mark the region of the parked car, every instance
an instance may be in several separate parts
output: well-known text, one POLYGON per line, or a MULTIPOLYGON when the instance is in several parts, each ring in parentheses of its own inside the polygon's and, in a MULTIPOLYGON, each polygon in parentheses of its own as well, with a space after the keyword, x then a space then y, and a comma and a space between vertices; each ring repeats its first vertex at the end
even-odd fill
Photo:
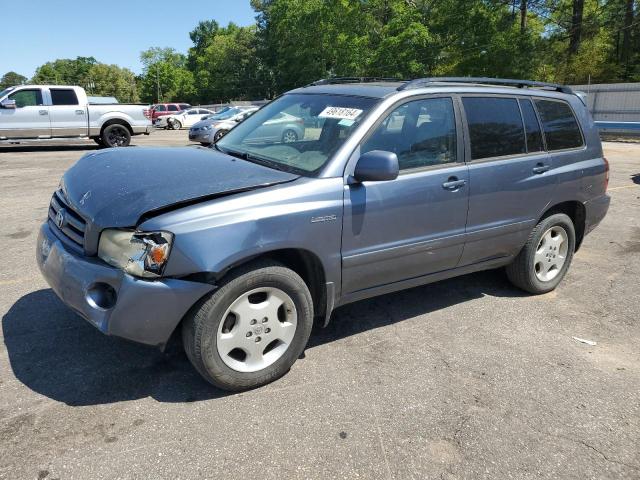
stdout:
POLYGON ((187 103, 160 103, 151 106, 151 119, 154 124, 157 119, 163 116, 170 115, 174 114, 187 109, 191 107, 191 105, 187 103))
POLYGON ((258 107, 234 107, 210 116, 203 120, 194 124, 189 131, 189 141, 198 142, 204 145, 209 145, 216 141, 241 122, 253 113, 258 110, 258 107))
POLYGON ((193 107, 171 115, 161 116, 154 121, 154 126, 157 128, 166 128, 178 130, 184 127, 189 127, 206 117, 215 113, 211 110, 202 108, 197 108, 193 107))
POLYGON ((336 306, 480 270, 504 267, 512 284, 534 295, 552 291, 564 277, 580 244, 605 216, 611 199, 606 193, 610 171, 594 123, 583 101, 567 87, 546 83, 492 79, 447 78, 405 82, 337 83, 341 80, 322 81, 284 94, 235 127, 210 149, 137 149, 125 152, 108 150, 87 154, 64 174, 60 189, 55 192, 37 242, 37 262, 56 295, 104 333, 163 348, 175 332, 181 336, 188 357, 205 379, 223 389, 242 390, 269 383, 286 373, 305 348, 314 320, 326 326, 336 306), (317 119, 321 130, 296 142, 254 143, 254 134, 283 113, 303 111, 317 119))
POLYGON ((90 138, 98 143, 108 147, 128 146, 133 135, 150 134, 151 127, 149 106, 141 104, 107 104, 103 102, 98 104, 89 103, 85 89, 75 86, 37 85, 23 85, 8 88, 0 92, 0 141, 49 141, 53 139, 65 139, 90 138))

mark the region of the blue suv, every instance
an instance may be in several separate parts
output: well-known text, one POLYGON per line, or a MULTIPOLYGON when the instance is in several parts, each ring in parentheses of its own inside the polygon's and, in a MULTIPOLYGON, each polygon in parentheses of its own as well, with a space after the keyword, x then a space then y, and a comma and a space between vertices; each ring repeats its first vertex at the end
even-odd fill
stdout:
POLYGON ((51 201, 48 220, 41 226, 36 255, 43 275, 61 300, 106 334, 164 348, 173 334, 181 335, 188 358, 206 380, 223 389, 242 390, 265 384, 285 374, 305 348, 314 320, 326 325, 334 308, 354 301, 481 270, 505 267, 512 284, 535 295, 551 291, 560 283, 584 237, 604 218, 610 202, 606 190, 609 172, 595 125, 580 95, 563 86, 536 82, 482 78, 430 78, 404 82, 381 79, 326 79, 284 94, 241 123, 210 148, 102 150, 86 155, 67 171, 51 201), (302 137, 290 142, 254 134, 284 115, 310 120, 302 137))

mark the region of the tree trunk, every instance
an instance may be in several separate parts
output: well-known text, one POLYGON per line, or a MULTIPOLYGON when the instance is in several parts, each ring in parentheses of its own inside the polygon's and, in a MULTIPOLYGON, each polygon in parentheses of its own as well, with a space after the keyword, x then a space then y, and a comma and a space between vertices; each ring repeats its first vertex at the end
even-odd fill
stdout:
POLYGON ((572 21, 570 34, 569 55, 575 55, 578 51, 580 46, 582 30, 582 24, 584 5, 584 0, 573 0, 573 8, 572 21))
POLYGON ((520 3, 520 29, 521 33, 524 33, 526 29, 527 25, 527 4, 528 0, 521 0, 520 3))
POLYGON ((626 0, 626 4, 623 33, 622 56, 621 60, 624 66, 624 75, 627 79, 631 70, 632 48, 631 44, 632 28, 634 17, 634 0, 626 0))

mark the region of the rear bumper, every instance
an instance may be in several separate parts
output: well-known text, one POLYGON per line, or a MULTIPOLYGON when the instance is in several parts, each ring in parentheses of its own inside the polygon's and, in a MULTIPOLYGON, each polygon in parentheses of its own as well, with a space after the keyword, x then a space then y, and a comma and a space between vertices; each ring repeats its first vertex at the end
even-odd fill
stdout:
POLYGON ((36 255, 39 268, 45 279, 59 298, 67 305, 105 334, 121 337, 136 342, 160 347, 164 346, 180 321, 189 309, 204 295, 216 287, 212 285, 173 279, 165 279, 150 281, 137 279, 119 270, 87 257, 79 256, 66 249, 46 223, 41 227, 38 239, 36 255), (103 302, 103 307, 96 304, 96 294, 106 289, 115 294, 111 300, 103 302))
POLYGON ((145 126, 132 126, 133 135, 142 135, 140 134, 148 135, 151 133, 152 127, 151 125, 147 125, 145 126))
POLYGON ((605 194, 602 195, 584 203, 585 209, 585 235, 592 231, 602 220, 605 216, 608 210, 610 203, 610 197, 605 194))

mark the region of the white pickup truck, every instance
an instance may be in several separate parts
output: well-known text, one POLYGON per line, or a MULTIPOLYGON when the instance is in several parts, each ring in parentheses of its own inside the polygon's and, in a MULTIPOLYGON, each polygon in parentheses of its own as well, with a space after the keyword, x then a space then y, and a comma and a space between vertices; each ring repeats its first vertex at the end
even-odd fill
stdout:
POLYGON ((128 104, 90 104, 84 89, 76 86, 32 85, 24 85, 8 88, 0 92, 0 143, 61 139, 91 138, 99 144, 109 147, 128 146, 132 135, 149 134, 151 130, 150 111, 148 105, 128 104))

